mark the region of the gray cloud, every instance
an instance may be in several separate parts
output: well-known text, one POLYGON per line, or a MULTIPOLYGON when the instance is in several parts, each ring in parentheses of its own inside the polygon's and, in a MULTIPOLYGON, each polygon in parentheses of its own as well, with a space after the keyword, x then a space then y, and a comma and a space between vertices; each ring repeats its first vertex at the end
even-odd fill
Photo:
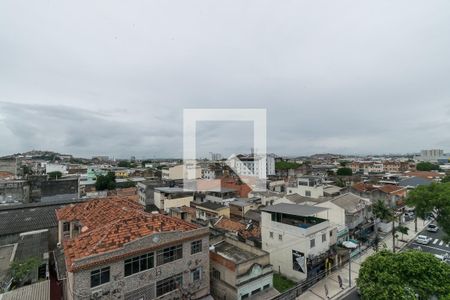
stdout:
MULTIPOLYGON (((2 143, 0 155, 36 148, 50 149, 82 155, 107 154, 118 156, 182 156, 182 108, 268 108, 268 151, 284 154, 307 154, 317 152, 365 153, 410 152, 430 147, 440 147, 449 151, 450 49, 450 3, 446 1, 376 1, 369 3, 354 1, 230 1, 214 3, 203 0, 183 1, 137 1, 132 4, 121 1, 80 1, 72 5, 58 1, 21 2, 9 0, 0 2, 0 136, 2 143)), ((209 125, 199 131, 201 152, 218 151, 226 154, 247 149, 250 131, 230 125, 209 125)))

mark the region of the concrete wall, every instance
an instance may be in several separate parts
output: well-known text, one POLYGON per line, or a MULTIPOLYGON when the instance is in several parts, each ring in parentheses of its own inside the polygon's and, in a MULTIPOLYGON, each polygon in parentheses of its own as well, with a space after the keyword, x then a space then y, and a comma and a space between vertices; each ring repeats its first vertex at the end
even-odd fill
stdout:
POLYGON ((11 181, 0 181, 0 204, 4 202, 7 203, 21 202, 22 203, 30 203, 30 185, 27 181, 23 180, 13 180, 11 181))
POLYGON ((306 261, 309 255, 317 255, 325 252, 329 250, 330 240, 330 235, 329 233, 331 229, 328 221, 326 221, 311 227, 306 230, 298 227, 276 222, 272 222, 270 213, 262 212, 262 220, 261 224, 262 238, 262 249, 270 253, 270 261, 273 266, 275 272, 279 272, 294 281, 302 281, 307 278, 306 261), (294 270, 293 254, 293 250, 297 251, 305 255, 305 268, 304 273, 294 270), (310 248, 310 240, 315 238, 315 247, 310 248), (322 236, 324 233, 326 237, 326 241, 322 243, 322 236), (272 231, 273 237, 270 236, 272 231), (279 237, 281 234, 281 241, 279 237))

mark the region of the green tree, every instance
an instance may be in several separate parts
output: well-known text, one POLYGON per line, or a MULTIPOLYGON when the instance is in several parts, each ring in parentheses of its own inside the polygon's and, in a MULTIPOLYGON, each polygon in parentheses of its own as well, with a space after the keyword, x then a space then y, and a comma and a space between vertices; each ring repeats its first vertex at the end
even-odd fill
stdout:
POLYGON ((446 175, 441 181, 441 183, 446 183, 450 182, 450 175, 446 175))
POLYGON ((450 183, 433 183, 426 186, 425 185, 419 186, 413 190, 408 194, 406 202, 408 206, 414 206, 416 210, 416 215, 423 219, 431 215, 446 234, 443 240, 449 241, 450 229, 450 183))
POLYGON ((439 165, 434 164, 429 162, 420 162, 416 165, 416 169, 419 171, 425 171, 440 170, 440 169, 439 165))
POLYGON ((38 268, 40 264, 40 260, 35 257, 31 257, 27 259, 22 261, 15 261, 11 263, 10 267, 10 271, 12 276, 15 283, 20 286, 29 279, 33 272, 37 272, 37 268, 38 268))
POLYGON ((361 264, 357 285, 361 293, 362 299, 379 300, 403 299, 407 300, 412 299, 418 299, 416 295, 421 299, 429 299, 433 296, 437 296, 440 299, 448 299, 450 296, 450 266, 436 259, 432 254, 415 250, 397 253, 393 253, 389 251, 383 250, 371 256, 361 264))
POLYGON ((300 165, 300 164, 294 162, 280 161, 275 163, 275 168, 278 170, 283 170, 296 169, 301 166, 300 165))
POLYGON ((129 168, 131 167, 131 163, 128 161, 119 161, 118 166, 119 167, 129 168))
POLYGON ((47 174, 49 178, 50 179, 52 180, 57 179, 62 177, 62 173, 59 171, 52 171, 54 172, 50 172, 47 174))
POLYGON ((106 175, 101 175, 97 176, 96 183, 96 189, 97 191, 108 190, 113 190, 116 188, 115 175, 113 172, 108 172, 108 174, 106 175))
MULTIPOLYGON (((372 211, 374 216, 382 221, 391 222, 394 218, 394 214, 393 210, 386 205, 383 200, 379 200, 373 204, 372 211)), ((378 245, 380 240, 378 234, 378 221, 375 221, 375 231, 376 235, 375 240, 375 250, 378 251, 378 245)), ((393 231, 393 235, 394 237, 394 233, 393 231)), ((395 245, 395 241, 394 244, 395 245)))
POLYGON ((352 176, 352 169, 350 168, 344 167, 337 169, 337 175, 340 176, 352 176))

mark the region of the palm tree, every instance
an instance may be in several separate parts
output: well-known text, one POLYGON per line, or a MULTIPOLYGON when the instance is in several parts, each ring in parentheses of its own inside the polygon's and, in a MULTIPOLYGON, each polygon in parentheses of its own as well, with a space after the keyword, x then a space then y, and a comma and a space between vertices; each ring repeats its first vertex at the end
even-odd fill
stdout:
MULTIPOLYGON (((394 222, 394 214, 393 210, 388 207, 384 202, 383 200, 379 200, 372 206, 373 215, 378 219, 386 221, 390 221, 394 222)), ((378 231, 378 222, 379 221, 375 220, 375 229, 376 233, 375 244, 375 250, 378 251, 378 244, 379 240, 378 231)), ((393 235, 394 247, 393 251, 395 252, 395 229, 393 224, 393 235)))

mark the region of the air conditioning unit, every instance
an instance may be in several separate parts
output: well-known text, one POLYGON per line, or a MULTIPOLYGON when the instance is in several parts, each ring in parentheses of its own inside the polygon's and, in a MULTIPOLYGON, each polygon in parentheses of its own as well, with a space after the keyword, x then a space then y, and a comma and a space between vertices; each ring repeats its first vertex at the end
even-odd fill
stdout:
POLYGON ((92 298, 95 299, 100 299, 102 297, 102 293, 103 293, 101 289, 93 291, 92 292, 92 298))

